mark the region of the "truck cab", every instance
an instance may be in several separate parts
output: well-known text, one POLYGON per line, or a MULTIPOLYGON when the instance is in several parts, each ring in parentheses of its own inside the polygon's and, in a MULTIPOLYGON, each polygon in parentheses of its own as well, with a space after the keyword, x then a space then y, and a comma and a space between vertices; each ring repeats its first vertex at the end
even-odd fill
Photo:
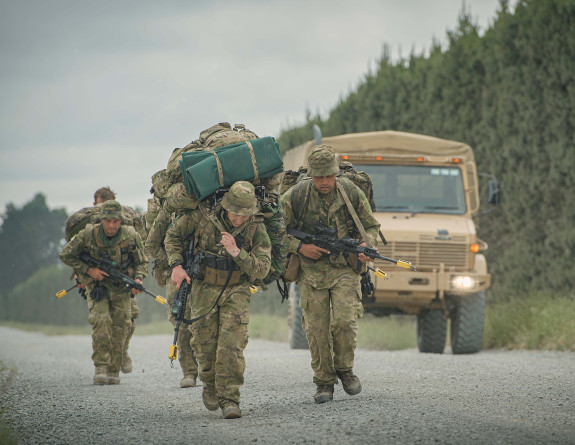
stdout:
MULTIPOLYGON (((415 315, 417 319, 417 341, 420 352, 442 353, 446 344, 447 320, 450 320, 451 346, 454 354, 476 353, 481 349, 484 322, 485 294, 491 283, 484 252, 488 244, 478 238, 473 217, 479 214, 480 203, 478 187, 478 175, 473 151, 468 144, 428 136, 394 131, 381 131, 349 134, 323 138, 322 143, 330 145, 342 160, 351 162, 356 169, 368 173, 372 180, 375 205, 374 213, 388 244, 377 246, 382 256, 409 261, 416 267, 416 271, 399 268, 390 262, 376 261, 374 266, 386 272, 387 280, 374 276, 375 293, 363 299, 364 310, 378 316, 397 314, 415 315)), ((285 170, 297 170, 306 160, 315 143, 311 141, 286 152, 284 159, 285 170)), ((491 180, 489 202, 496 204, 500 199, 498 182, 491 180)), ((295 294, 298 290, 292 286, 291 293, 295 294)))

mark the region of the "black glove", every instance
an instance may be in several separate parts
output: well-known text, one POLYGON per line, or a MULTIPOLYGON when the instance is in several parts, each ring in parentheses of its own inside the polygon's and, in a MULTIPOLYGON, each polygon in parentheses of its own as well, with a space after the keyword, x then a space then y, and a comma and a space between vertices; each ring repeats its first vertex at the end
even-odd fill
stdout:
POLYGON ((370 297, 373 293, 375 288, 370 275, 369 271, 368 271, 361 274, 361 286, 362 296, 363 298, 368 297, 370 297))
POLYGON ((92 290, 90 293, 90 298, 97 302, 101 300, 106 297, 107 291, 105 287, 101 285, 96 285, 92 290))

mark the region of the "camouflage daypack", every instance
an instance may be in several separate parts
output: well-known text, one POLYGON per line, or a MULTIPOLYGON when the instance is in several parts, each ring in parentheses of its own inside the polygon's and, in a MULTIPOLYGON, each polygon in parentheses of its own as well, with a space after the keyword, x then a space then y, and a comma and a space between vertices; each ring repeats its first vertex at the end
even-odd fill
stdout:
MULTIPOLYGON (((97 206, 85 207, 69 216, 65 225, 65 239, 68 242, 88 224, 96 224, 100 222, 100 205, 97 206)), ((141 215, 135 210, 127 206, 122 206, 122 224, 128 226, 134 227, 143 240, 145 240, 146 232, 141 215)))

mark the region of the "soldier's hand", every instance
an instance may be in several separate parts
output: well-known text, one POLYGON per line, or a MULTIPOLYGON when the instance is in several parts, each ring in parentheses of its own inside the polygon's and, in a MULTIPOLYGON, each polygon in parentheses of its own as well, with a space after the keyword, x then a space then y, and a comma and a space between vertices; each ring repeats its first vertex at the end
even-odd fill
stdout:
MULTIPOLYGON (((358 255, 358 259, 363 263, 367 262, 368 261, 372 261, 374 260, 370 258, 365 255, 366 254, 361 253, 358 255)), ((365 247, 367 247, 367 244, 364 242, 360 244, 360 246, 365 247)))
POLYGON ((235 257, 239 255, 240 251, 236 244, 235 239, 230 233, 226 232, 222 232, 222 236, 221 243, 229 254, 233 257, 235 257))
POLYGON ((330 251, 317 246, 313 244, 302 244, 299 250, 301 254, 309 258, 316 260, 320 258, 325 254, 330 254, 330 251))
MULTIPOLYGON (((134 288, 131 289, 133 295, 137 295, 138 294, 143 292, 134 288)), ((142 280, 138 279, 135 279, 136 282, 143 285, 143 284, 142 280)))
POLYGON ((88 269, 87 274, 92 278, 97 281, 101 281, 105 278, 109 276, 109 274, 96 267, 93 267, 88 269))
POLYGON ((171 283, 176 286, 179 291, 181 284, 185 279, 189 285, 191 283, 191 279, 187 274, 183 267, 181 265, 177 265, 179 266, 174 267, 172 271, 171 279, 171 283))

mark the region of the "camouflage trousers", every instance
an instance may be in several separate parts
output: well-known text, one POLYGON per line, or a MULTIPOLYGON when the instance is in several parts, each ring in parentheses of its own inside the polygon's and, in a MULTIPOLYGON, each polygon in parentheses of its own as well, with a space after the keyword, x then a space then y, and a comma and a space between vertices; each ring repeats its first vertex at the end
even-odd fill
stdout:
MULTIPOLYGON (((178 354, 180 366, 184 375, 189 375, 198 376, 198 367, 196 357, 191 345, 192 335, 186 324, 181 324, 180 327, 177 340, 178 354)), ((169 282, 166 285, 168 319, 175 328, 176 323, 171 314, 171 307, 176 287, 169 282)), ((190 313, 191 309, 190 304, 190 297, 188 300, 184 317, 190 320, 190 313)))
POLYGON ((137 304, 137 298, 131 298, 131 313, 130 326, 127 337, 124 343, 123 350, 124 355, 128 350, 130 341, 134 333, 136 326, 136 320, 139 315, 139 308, 137 304))
POLYGON ((106 365, 109 372, 115 372, 120 370, 122 363, 122 356, 123 348, 131 326, 131 300, 129 292, 116 293, 108 291, 108 295, 100 301, 96 301, 88 297, 88 301, 89 315, 88 320, 92 327, 92 344, 93 350, 92 359, 95 366, 106 365))
POLYGON ((336 383, 336 371, 345 371, 352 370, 354 363, 355 350, 357 343, 356 337, 358 329, 356 320, 363 316, 363 308, 361 302, 361 289, 358 275, 350 271, 341 275, 329 289, 317 289, 303 282, 298 283, 300 291, 300 305, 302 309, 302 324, 308 340, 312 359, 311 364, 314 373, 313 382, 317 385, 330 385, 336 383))
MULTIPOLYGON (((250 293, 248 283, 240 283, 225 291, 216 307, 208 316, 192 324, 190 328, 193 334, 192 343, 199 365, 199 376, 205 385, 215 386, 216 392, 220 400, 229 400, 240 404, 240 388, 244 381, 245 361, 243 352, 248 342, 248 330, 250 293)), ((213 303, 221 291, 221 287, 202 283, 194 282, 192 308, 193 317, 207 312, 211 305, 206 304, 209 299, 213 303)))

